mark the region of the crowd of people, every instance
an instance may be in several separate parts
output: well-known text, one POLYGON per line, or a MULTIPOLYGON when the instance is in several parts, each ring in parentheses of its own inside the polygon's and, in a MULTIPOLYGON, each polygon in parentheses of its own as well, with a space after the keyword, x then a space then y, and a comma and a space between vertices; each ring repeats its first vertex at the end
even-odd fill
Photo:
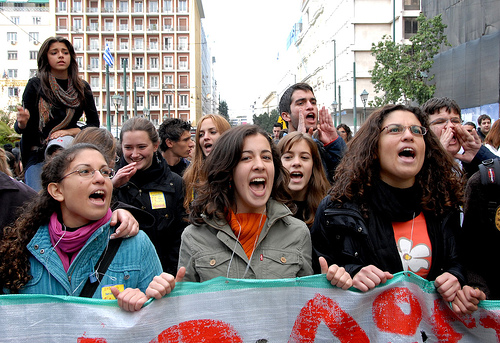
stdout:
POLYGON ((462 123, 460 106, 450 98, 432 98, 419 108, 403 105, 387 105, 374 111, 354 134, 346 123, 335 127, 327 109, 318 107, 313 89, 305 83, 296 83, 284 92, 279 103, 279 113, 288 126, 285 134, 278 123, 270 133, 255 125, 232 127, 221 115, 209 114, 199 120, 193 142, 190 123, 176 118, 165 120, 158 129, 146 118, 133 117, 123 124, 118 143, 109 132, 101 128, 89 84, 79 78, 75 52, 67 38, 50 37, 40 47, 37 76, 28 81, 14 129, 23 136, 16 152, 0 149, 0 197, 2 201, 0 243, 0 281, 2 293, 56 294, 119 300, 119 306, 128 311, 138 311, 149 298, 160 298, 171 292, 177 282, 202 282, 217 277, 271 279, 323 274, 333 286, 367 292, 405 270, 433 282, 439 295, 458 313, 473 313, 482 299, 499 299, 500 280, 491 272, 489 258, 500 240, 498 226, 500 182, 490 176, 499 171, 500 122, 485 115, 479 116, 477 130, 474 123, 462 123), (85 114, 86 126, 76 124, 85 114))

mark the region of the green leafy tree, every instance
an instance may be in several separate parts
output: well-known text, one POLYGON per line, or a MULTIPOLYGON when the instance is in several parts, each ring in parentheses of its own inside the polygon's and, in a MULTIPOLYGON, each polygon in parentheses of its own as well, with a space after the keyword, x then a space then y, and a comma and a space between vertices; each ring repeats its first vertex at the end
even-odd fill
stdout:
POLYGON ((429 20, 422 13, 417 19, 418 25, 418 32, 410 38, 410 44, 393 43, 391 36, 384 35, 382 40, 376 44, 372 43, 371 53, 376 59, 374 67, 371 71, 372 82, 376 91, 386 93, 381 97, 376 97, 370 104, 377 107, 390 103, 404 102, 408 104, 414 101, 422 104, 433 96, 435 91, 435 86, 426 83, 435 77, 428 73, 433 64, 433 58, 439 51, 441 46, 449 44, 443 30, 448 26, 442 23, 441 14, 429 20))
POLYGON ((228 113, 228 106, 226 102, 224 100, 219 103, 219 114, 225 118, 229 123, 230 121, 230 119, 228 113))
POLYGON ((254 115, 253 116, 253 122, 254 124, 259 126, 271 134, 272 133, 273 125, 278 122, 279 116, 279 112, 275 109, 273 109, 270 113, 266 112, 258 116, 254 115))
POLYGON ((15 110, 12 108, 8 108, 5 110, 0 110, 0 146, 3 146, 3 144, 9 143, 13 144, 16 141, 20 139, 20 135, 15 132, 13 128, 15 120, 13 117, 8 114, 15 110))

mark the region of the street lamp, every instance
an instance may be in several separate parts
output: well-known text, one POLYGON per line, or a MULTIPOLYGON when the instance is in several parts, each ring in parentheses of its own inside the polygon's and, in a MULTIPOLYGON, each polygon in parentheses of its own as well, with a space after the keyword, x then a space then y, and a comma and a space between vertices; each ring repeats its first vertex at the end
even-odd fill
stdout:
POLYGON ((116 136, 118 140, 118 129, 119 115, 118 111, 123 99, 123 97, 117 94, 115 94, 115 95, 111 97, 116 110, 116 136))
POLYGON ((336 128, 337 124, 337 120, 336 115, 337 106, 338 104, 336 100, 335 99, 332 103, 333 114, 334 118, 334 125, 336 128))
POLYGON ((360 93, 361 100, 363 104, 363 108, 364 110, 363 112, 364 116, 363 116, 365 121, 366 119, 366 106, 368 98, 369 93, 368 93, 365 88, 361 94, 360 93))

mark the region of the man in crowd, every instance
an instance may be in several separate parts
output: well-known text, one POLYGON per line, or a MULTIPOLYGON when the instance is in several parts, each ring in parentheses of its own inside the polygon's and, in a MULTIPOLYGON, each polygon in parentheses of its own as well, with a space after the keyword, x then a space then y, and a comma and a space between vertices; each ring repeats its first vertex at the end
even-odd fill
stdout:
POLYGON ((479 127, 477 130, 478 135, 480 138, 482 143, 484 140, 486 136, 490 130, 491 126, 491 119, 488 115, 484 114, 483 114, 479 116, 477 120, 479 127))
POLYGON ((274 143, 277 144, 279 141, 280 137, 280 133, 282 129, 282 125, 279 123, 274 123, 273 128, 272 138, 274 143))
POLYGON ((492 158, 496 158, 496 156, 483 146, 477 132, 474 130, 470 133, 462 126, 461 109, 455 101, 446 97, 434 98, 427 101, 422 107, 423 112, 427 115, 430 128, 436 134, 446 151, 461 162, 465 172, 470 176, 478 170, 478 165, 484 160, 492 158))
POLYGON ((190 151, 194 148, 194 143, 191 138, 191 132, 190 134, 191 127, 190 123, 177 118, 169 118, 160 125, 158 132, 161 140, 160 149, 171 170, 182 177, 185 170, 189 164, 188 158, 190 151))
POLYGON ((279 109, 281 116, 288 124, 288 129, 290 133, 296 131, 308 133, 317 137, 316 141, 318 145, 327 176, 328 180, 332 182, 335 169, 343 155, 346 145, 343 139, 339 137, 331 116, 325 108, 318 110, 317 103, 312 87, 305 83, 298 83, 289 87, 283 94, 279 103, 279 109))

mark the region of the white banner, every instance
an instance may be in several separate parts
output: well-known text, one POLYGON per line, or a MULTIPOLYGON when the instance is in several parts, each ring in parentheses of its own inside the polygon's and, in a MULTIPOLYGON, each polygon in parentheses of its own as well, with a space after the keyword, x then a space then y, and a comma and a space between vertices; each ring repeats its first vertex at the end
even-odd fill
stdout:
POLYGON ((331 286, 322 274, 303 278, 276 280, 239 280, 219 278, 203 283, 179 283, 170 295, 160 300, 150 301, 140 312, 130 313, 120 310, 115 301, 111 301, 58 296, 6 295, 0 297, 0 342, 64 342, 93 343, 116 342, 250 342, 254 343, 275 342, 494 342, 500 341, 500 301, 485 301, 480 304, 480 309, 470 316, 456 316, 441 299, 431 283, 413 274, 398 273, 392 280, 366 293, 355 291, 346 291, 331 286))

